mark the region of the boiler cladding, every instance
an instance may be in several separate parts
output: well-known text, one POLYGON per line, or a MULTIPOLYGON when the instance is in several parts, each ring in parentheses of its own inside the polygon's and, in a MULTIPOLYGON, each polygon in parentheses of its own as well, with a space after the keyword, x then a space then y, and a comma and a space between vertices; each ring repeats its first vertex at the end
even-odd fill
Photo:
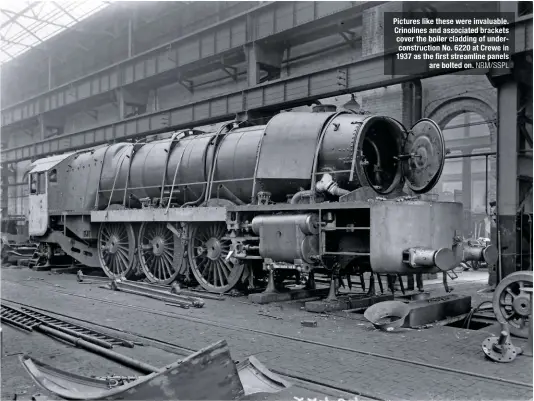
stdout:
MULTIPOLYGON (((303 118, 307 118, 309 126, 316 130, 321 128, 323 124, 332 113, 283 113, 274 117, 268 125, 234 129, 220 136, 220 144, 216 147, 217 133, 211 133, 186 136, 175 141, 172 147, 170 138, 141 145, 125 144, 112 145, 105 156, 102 174, 99 185, 103 195, 100 200, 99 207, 106 207, 109 201, 109 195, 113 189, 112 203, 122 202, 127 179, 129 192, 138 198, 152 198, 160 196, 163 176, 167 191, 173 186, 173 194, 179 204, 200 204, 205 192, 210 166, 214 165, 213 181, 220 183, 213 188, 213 196, 227 199, 235 203, 247 203, 261 190, 270 192, 272 200, 276 202, 285 201, 288 194, 294 194, 302 187, 309 187, 311 182, 311 170, 306 178, 289 176, 281 171, 282 178, 259 177, 259 183, 253 195, 253 179, 256 168, 291 169, 307 160, 313 160, 313 154, 302 154, 298 150, 302 141, 317 141, 306 129, 303 118), (269 164, 275 153, 284 155, 285 166, 269 164), (280 135, 279 142, 272 144, 262 140, 265 135, 280 135), (294 125, 293 131, 287 128, 292 120, 294 125), (260 159, 258 155, 260 147, 264 156, 260 159), (297 151, 290 153, 285 150, 292 148, 297 151)), ((364 186, 373 186, 378 193, 383 194, 391 192, 401 180, 401 164, 393 158, 402 152, 402 139, 407 134, 403 126, 388 117, 346 114, 335 115, 329 122, 319 149, 316 170, 320 172, 337 171, 336 180, 339 186, 349 191, 364 186), (350 182, 349 177, 355 145, 361 159, 356 169, 356 177, 350 182), (372 169, 376 164, 380 164, 383 171, 381 175, 372 169)))

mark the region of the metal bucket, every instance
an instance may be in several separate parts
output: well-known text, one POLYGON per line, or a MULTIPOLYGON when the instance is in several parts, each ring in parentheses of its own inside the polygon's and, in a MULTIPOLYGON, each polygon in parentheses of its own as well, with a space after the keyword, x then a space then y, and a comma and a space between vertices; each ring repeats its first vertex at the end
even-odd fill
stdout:
POLYGON ((384 331, 392 331, 403 326, 404 322, 410 311, 409 306, 402 302, 398 301, 385 301, 373 305, 366 310, 363 316, 372 323, 374 327, 384 331))

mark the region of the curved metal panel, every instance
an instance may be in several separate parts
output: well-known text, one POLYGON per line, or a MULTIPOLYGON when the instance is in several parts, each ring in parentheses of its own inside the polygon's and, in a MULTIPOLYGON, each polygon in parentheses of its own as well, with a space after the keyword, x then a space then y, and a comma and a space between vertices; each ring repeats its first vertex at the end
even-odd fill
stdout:
POLYGON ((260 154, 257 175, 257 179, 282 179, 301 180, 310 178, 313 161, 313 157, 309 157, 315 153, 318 138, 326 122, 334 113, 287 112, 276 115, 270 121, 265 130, 265 136, 260 154), (301 155, 309 155, 304 157, 301 155))
POLYGON ((167 185, 172 185, 176 172, 175 185, 173 193, 180 203, 196 201, 200 199, 204 189, 208 173, 208 165, 211 153, 209 147, 213 134, 204 135, 189 137, 178 142, 172 150, 167 164, 166 181, 167 185))
POLYGON ((103 157, 103 167, 100 179, 100 196, 101 202, 109 202, 110 195, 112 196, 111 203, 122 203, 124 196, 124 190, 130 165, 133 145, 128 143, 120 143, 109 146, 103 157))
POLYGON ((236 366, 232 361, 226 341, 222 340, 196 352, 182 360, 175 362, 147 375, 121 385, 110 388, 110 381, 88 378, 57 369, 26 356, 20 358, 23 365, 34 381, 47 390, 62 398, 72 400, 117 400, 124 399, 147 400, 183 400, 202 399, 209 400, 213 399, 230 400, 237 399, 245 394, 236 366))
POLYGON ((244 202, 250 202, 252 191, 254 173, 258 149, 260 142, 264 132, 264 126, 253 129, 235 130, 226 135, 220 146, 215 167, 214 182, 212 192, 212 198, 223 198, 227 197, 224 190, 219 190, 219 185, 226 187, 231 193, 244 202))
POLYGON ((161 190, 161 182, 165 173, 167 157, 166 149, 168 149, 169 141, 163 142, 155 142, 146 144, 136 151, 131 162, 130 173, 130 177, 128 187, 132 189, 128 192, 133 194, 139 198, 150 197, 156 197, 160 196, 161 190))

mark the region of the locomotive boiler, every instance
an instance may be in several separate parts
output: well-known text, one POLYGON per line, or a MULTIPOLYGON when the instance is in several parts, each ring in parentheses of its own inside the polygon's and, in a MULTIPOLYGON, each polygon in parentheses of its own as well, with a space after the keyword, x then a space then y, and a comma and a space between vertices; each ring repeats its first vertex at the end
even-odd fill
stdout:
MULTIPOLYGON (((264 126, 243 126, 238 122, 227 124, 216 132, 183 131, 173 133, 171 138, 150 142, 124 142, 36 161, 30 175, 30 234, 42 243, 48 255, 60 250, 86 265, 100 266, 110 278, 119 278, 143 275, 153 282, 168 283, 177 280, 195 281, 208 291, 224 292, 240 285, 254 287, 265 284, 265 280, 296 274, 313 286, 313 271, 353 274, 362 271, 397 274, 445 271, 452 269, 462 260, 464 249, 460 232, 462 225, 462 205, 457 203, 424 201, 416 198, 434 188, 441 175, 445 154, 443 137, 438 125, 425 118, 408 130, 399 122, 387 116, 365 115, 343 110, 338 112, 290 112, 277 114, 264 126)), ((478 257, 494 257, 489 248, 478 257)))

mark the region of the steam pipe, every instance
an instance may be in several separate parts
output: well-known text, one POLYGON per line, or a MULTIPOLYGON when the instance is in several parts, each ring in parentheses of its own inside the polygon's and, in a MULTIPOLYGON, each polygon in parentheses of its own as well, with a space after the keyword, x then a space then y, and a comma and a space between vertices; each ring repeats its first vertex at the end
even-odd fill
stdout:
POLYGON ((349 111, 345 110, 341 110, 332 115, 328 122, 321 132, 316 148, 312 166, 311 189, 311 196, 314 196, 313 191, 315 187, 316 174, 321 146, 325 135, 328 129, 331 124, 339 115, 344 114, 350 114, 350 113, 354 114, 354 112, 350 110, 349 111))
POLYGON ((348 190, 340 188, 336 182, 335 182, 330 174, 324 174, 321 180, 315 185, 317 192, 321 193, 323 192, 327 192, 335 196, 341 196, 350 193, 348 190))
POLYGON ((310 190, 306 190, 298 192, 291 198, 290 204, 298 204, 300 200, 304 197, 310 197, 313 195, 314 191, 310 190))
POLYGON ((220 184, 218 188, 218 189, 223 191, 225 195, 229 198, 229 200, 237 204, 238 205, 246 205, 244 204, 246 203, 241 200, 224 185, 222 184, 220 184))

